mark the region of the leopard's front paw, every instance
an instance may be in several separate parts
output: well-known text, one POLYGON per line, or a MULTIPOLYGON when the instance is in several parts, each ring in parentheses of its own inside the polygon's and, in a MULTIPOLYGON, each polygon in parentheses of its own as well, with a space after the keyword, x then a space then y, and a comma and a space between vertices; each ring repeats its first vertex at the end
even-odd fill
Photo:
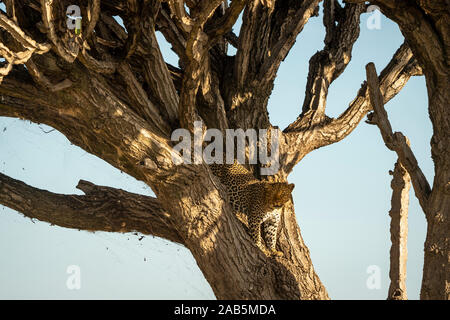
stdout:
POLYGON ((262 245, 258 246, 258 248, 268 257, 270 257, 272 254, 272 252, 267 249, 267 248, 262 245))

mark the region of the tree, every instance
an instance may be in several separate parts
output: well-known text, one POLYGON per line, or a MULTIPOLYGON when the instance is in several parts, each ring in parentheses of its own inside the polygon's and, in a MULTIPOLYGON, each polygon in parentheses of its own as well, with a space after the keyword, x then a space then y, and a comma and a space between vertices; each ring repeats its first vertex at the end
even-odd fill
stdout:
MULTIPOLYGON (((15 117, 49 125, 61 132, 73 143, 150 186, 157 198, 141 196, 81 181, 77 187, 86 193, 82 196, 60 195, 41 190, 0 174, 0 203, 31 217, 65 227, 116 232, 136 231, 161 237, 181 244, 190 250, 218 299, 328 299, 327 291, 316 274, 296 221, 293 203, 289 202, 283 209, 278 242, 284 258, 268 258, 253 245, 244 225, 232 214, 225 190, 212 175, 207 165, 174 164, 172 157, 171 131, 183 127, 192 132, 194 121, 201 119, 207 128, 273 129, 268 117, 267 105, 278 69, 308 20, 318 14, 320 0, 288 1, 265 0, 157 1, 79 1, 83 29, 67 27, 75 19, 65 17, 70 1, 32 0, 5 1, 7 12, 0 15, 2 68, 0 116, 15 117), (179 58, 179 66, 174 66, 164 62, 154 31, 161 32, 179 58), (241 13, 243 23, 238 36, 231 29, 241 13), (236 56, 226 55, 229 44, 237 49, 236 56), (121 16, 125 29, 118 23, 114 16, 121 16)), ((435 176, 432 188, 414 178, 417 165, 405 166, 428 221, 424 273, 421 298, 448 299, 449 129, 448 106, 448 5, 437 1, 406 1, 381 0, 372 2, 399 25, 406 40, 377 78, 383 104, 393 98, 412 76, 424 74, 427 80, 430 116, 433 123, 432 153, 435 165, 435 176)), ((342 5, 337 1, 325 0, 323 20, 326 30, 325 47, 311 58, 305 98, 300 116, 282 131, 279 143, 280 169, 276 175, 259 178, 284 182, 296 164, 314 150, 340 141, 349 135, 372 109, 368 87, 365 82, 347 109, 337 118, 330 118, 325 113, 328 88, 344 71, 351 59, 353 45, 359 36, 360 15, 368 10, 365 1, 352 0, 342 5)))

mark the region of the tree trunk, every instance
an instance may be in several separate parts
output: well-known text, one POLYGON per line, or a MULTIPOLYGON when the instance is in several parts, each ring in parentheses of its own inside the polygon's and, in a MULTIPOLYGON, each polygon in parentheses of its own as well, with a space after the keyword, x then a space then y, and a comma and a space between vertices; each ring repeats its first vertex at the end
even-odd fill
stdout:
POLYGON ((434 128, 434 133, 431 141, 432 155, 435 166, 435 173, 432 193, 429 200, 426 212, 427 222, 427 234, 424 247, 424 265, 421 295, 421 299, 450 299, 450 243, 449 239, 450 227, 450 130, 450 118, 448 109, 450 105, 450 93, 448 89, 449 79, 447 76, 437 80, 436 85, 428 83, 430 111, 430 116, 433 122, 434 128))
POLYGON ((284 210, 279 241, 280 250, 284 252, 284 258, 267 258, 252 242, 244 225, 235 217, 222 197, 215 191, 208 176, 202 177, 195 175, 196 184, 185 187, 182 192, 178 186, 161 192, 189 194, 189 203, 184 196, 178 201, 172 195, 170 199, 171 203, 178 202, 179 208, 169 208, 173 211, 182 208, 195 217, 191 223, 192 227, 187 233, 186 246, 192 253, 200 269, 211 286, 217 299, 329 299, 325 288, 316 274, 309 256, 309 252, 301 237, 295 216, 292 202, 284 210), (200 195, 208 195, 207 200, 202 196, 202 206, 195 205, 200 195))

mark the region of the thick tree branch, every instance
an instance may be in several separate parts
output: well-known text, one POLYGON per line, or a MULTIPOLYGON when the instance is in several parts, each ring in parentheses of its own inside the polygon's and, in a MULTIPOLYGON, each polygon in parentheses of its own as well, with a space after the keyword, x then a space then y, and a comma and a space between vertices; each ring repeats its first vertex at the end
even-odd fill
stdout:
POLYGON ((186 46, 186 66, 180 94, 179 112, 178 113, 181 126, 188 129, 193 133, 193 124, 198 116, 196 108, 196 95, 201 84, 204 96, 210 88, 209 82, 210 73, 204 73, 210 70, 210 64, 208 52, 210 48, 208 35, 204 31, 204 26, 208 19, 215 11, 222 1, 216 0, 208 2, 201 2, 202 6, 196 11, 195 22, 189 24, 189 37, 186 46))
POLYGON ((194 23, 194 22, 185 10, 184 5, 184 1, 182 0, 168 0, 166 1, 168 4, 171 12, 175 19, 174 19, 180 30, 187 35, 188 34, 189 34, 194 23))
POLYGON ((116 71, 118 63, 113 59, 102 60, 98 60, 91 56, 88 52, 85 46, 84 45, 81 51, 81 55, 78 56, 78 58, 88 69, 98 73, 107 74, 112 74, 116 71))
POLYGON ((126 232, 139 232, 146 235, 151 235, 163 238, 173 242, 183 244, 183 240, 175 229, 171 215, 163 210, 159 202, 156 198, 140 195, 108 187, 98 186, 86 181, 80 180, 77 188, 83 191, 86 195, 68 195, 58 194, 32 187, 22 182, 6 176, 0 173, 0 204, 20 212, 28 217, 63 227, 91 231, 126 232))
POLYGON ((132 56, 136 49, 143 30, 142 31, 143 26, 141 23, 144 13, 148 13, 146 6, 152 5, 158 11, 159 2, 154 1, 150 4, 148 0, 145 1, 129 0, 126 2, 127 8, 127 12, 126 19, 124 19, 124 23, 127 30, 127 38, 123 50, 122 55, 123 59, 127 60, 132 56))
MULTIPOLYGON (((398 94, 412 76, 422 75, 422 70, 418 64, 407 44, 405 42, 397 51, 390 62, 380 74, 380 87, 382 91, 384 104, 390 101, 394 96, 398 94)), ((337 118, 326 124, 322 133, 324 138, 320 142, 320 146, 340 141, 353 131, 368 111, 370 111, 371 107, 367 90, 367 84, 364 83, 358 93, 358 95, 352 102, 347 110, 337 118)))
POLYGON ((74 144, 97 156, 130 175, 149 184, 161 182, 162 177, 176 169, 172 161, 172 149, 167 138, 155 133, 154 127, 135 113, 124 101, 120 99, 101 77, 97 78, 92 74, 78 73, 81 79, 79 84, 50 95, 46 92, 35 87, 27 76, 26 72, 17 70, 0 85, 0 93, 2 97, 0 108, 0 116, 15 117, 49 125, 61 132, 74 144), (146 159, 152 164, 149 168, 140 165, 146 159))
POLYGON ((148 90, 150 94, 150 99, 156 104, 160 105, 160 109, 165 111, 164 114, 167 114, 168 121, 172 124, 176 123, 178 116, 178 108, 179 100, 174 81, 173 81, 168 67, 163 58, 155 33, 155 22, 150 7, 143 16, 141 24, 144 31, 141 36, 141 40, 137 49, 137 53, 143 60, 139 67, 141 70, 143 66, 145 81, 148 85, 148 90))
POLYGON ((37 42, 30 37, 25 34, 15 22, 9 19, 4 15, 0 13, 0 27, 7 31, 13 38, 17 41, 26 49, 35 51, 38 54, 44 54, 50 50, 50 44, 45 43, 41 44, 37 42))
POLYGON ((160 114, 159 111, 153 103, 149 99, 146 93, 143 89, 141 85, 137 80, 127 62, 122 62, 118 70, 127 85, 127 89, 135 104, 134 110, 137 110, 138 114, 144 119, 148 122, 152 124, 158 129, 160 134, 166 135, 170 135, 170 129, 160 114))
POLYGON ((387 147, 391 150, 397 153, 399 160, 408 172, 411 178, 417 199, 426 214, 428 211, 428 200, 431 193, 431 188, 425 176, 420 168, 416 159, 410 147, 407 139, 402 133, 398 132, 393 133, 387 114, 384 108, 383 96, 380 90, 380 85, 374 63, 369 63, 366 67, 370 101, 374 111, 374 116, 369 119, 379 127, 382 137, 387 147))
POLYGON ((196 8, 194 16, 195 19, 194 26, 192 27, 196 28, 200 26, 203 28, 203 27, 209 18, 213 15, 216 10, 221 4, 224 0, 212 0, 210 1, 203 1, 199 2, 196 8))
POLYGON ((113 17, 102 12, 100 15, 100 22, 102 22, 104 26, 109 30, 108 35, 115 38, 115 39, 123 45, 126 41, 128 35, 122 26, 113 17))
POLYGON ((6 5, 5 6, 8 17, 10 17, 12 21, 13 21, 17 24, 16 8, 15 1, 13 0, 7 0, 2 2, 6 5))
POLYGON ((274 10, 272 21, 274 21, 274 26, 271 31, 270 42, 268 49, 268 55, 263 63, 258 77, 260 81, 272 81, 275 77, 281 63, 286 57, 296 40, 298 35, 303 29, 306 24, 311 17, 317 14, 318 5, 321 0, 306 0, 301 2, 295 1, 292 3, 286 4, 281 1, 275 1, 274 10))
POLYGON ((234 47, 234 48, 238 48, 238 46, 239 40, 237 35, 232 31, 229 32, 224 35, 224 36, 228 43, 234 47))

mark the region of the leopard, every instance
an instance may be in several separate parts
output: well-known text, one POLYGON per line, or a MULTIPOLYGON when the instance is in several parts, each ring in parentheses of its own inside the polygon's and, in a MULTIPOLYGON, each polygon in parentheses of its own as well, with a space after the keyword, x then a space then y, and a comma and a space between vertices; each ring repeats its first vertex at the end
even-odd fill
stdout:
POLYGON ((283 257, 283 252, 276 250, 277 233, 280 220, 281 209, 291 198, 294 184, 283 182, 268 182, 259 180, 244 166, 236 161, 232 164, 210 164, 209 166, 212 172, 226 188, 233 212, 238 216, 242 216, 246 217, 250 236, 254 244, 267 256, 274 256, 283 257), (266 245, 266 248, 263 243, 263 238, 266 245))

